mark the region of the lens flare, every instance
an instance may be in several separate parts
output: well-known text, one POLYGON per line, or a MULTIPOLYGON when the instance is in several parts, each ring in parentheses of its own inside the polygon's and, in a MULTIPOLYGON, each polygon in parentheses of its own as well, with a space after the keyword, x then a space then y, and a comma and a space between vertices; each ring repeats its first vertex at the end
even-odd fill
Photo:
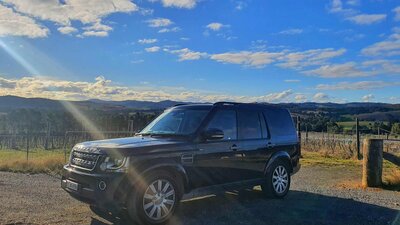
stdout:
POLYGON ((4 50, 7 53, 20 65, 31 74, 38 75, 39 75, 39 72, 35 67, 16 51, 5 43, 1 38, 0 41, 0 48, 4 50))

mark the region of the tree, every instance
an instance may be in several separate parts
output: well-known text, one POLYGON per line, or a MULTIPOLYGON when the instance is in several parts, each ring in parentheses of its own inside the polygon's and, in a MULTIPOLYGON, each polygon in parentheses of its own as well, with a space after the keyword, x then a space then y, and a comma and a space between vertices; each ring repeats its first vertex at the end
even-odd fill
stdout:
POLYGON ((394 134, 400 134, 400 123, 394 123, 392 126, 391 133, 394 134))

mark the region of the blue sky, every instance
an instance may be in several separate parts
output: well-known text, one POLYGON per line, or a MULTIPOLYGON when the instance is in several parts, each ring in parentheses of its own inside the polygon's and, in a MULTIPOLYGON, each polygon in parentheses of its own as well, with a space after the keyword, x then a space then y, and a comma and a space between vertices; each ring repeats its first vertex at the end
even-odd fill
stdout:
POLYGON ((76 100, 96 98, 111 100, 124 100, 128 99, 157 101, 167 99, 187 101, 217 101, 221 100, 283 102, 346 102, 363 101, 400 103, 400 2, 392 0, 343 0, 323 1, 307 0, 303 1, 273 0, 139 0, 62 0, 0 0, 0 95, 12 95, 76 100))

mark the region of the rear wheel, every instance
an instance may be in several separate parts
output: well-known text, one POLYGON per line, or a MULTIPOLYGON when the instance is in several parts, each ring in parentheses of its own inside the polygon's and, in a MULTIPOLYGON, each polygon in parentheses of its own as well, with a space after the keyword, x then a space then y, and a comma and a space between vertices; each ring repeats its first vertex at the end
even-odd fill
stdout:
POLYGON ((128 203, 128 211, 131 218, 136 221, 147 224, 164 224, 173 214, 178 206, 181 196, 182 190, 182 186, 180 181, 170 174, 163 171, 155 171, 145 177, 145 184, 138 186, 134 192, 130 195, 128 203))
POLYGON ((276 160, 271 166, 270 170, 266 175, 266 180, 265 184, 261 185, 262 190, 267 196, 271 197, 282 198, 286 196, 290 188, 291 176, 290 178, 289 168, 288 164, 284 161, 280 160, 276 160))

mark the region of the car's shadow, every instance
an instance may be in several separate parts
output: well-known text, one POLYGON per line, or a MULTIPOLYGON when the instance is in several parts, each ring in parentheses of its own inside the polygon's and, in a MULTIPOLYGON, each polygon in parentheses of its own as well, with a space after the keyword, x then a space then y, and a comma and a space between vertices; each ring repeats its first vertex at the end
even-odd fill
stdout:
MULTIPOLYGON (((303 224, 307 225, 314 224, 358 224, 362 225, 371 224, 389 224, 396 225, 400 224, 400 214, 399 210, 392 209, 347 199, 322 195, 300 191, 291 191, 285 199, 268 199, 264 197, 260 191, 252 190, 239 193, 227 193, 222 195, 190 199, 182 202, 180 208, 174 217, 170 221, 169 225, 219 225, 248 224, 252 225, 263 224, 303 224)), ((112 219, 109 223, 105 223, 93 217, 91 225, 118 224, 133 224, 125 219, 112 219)))

